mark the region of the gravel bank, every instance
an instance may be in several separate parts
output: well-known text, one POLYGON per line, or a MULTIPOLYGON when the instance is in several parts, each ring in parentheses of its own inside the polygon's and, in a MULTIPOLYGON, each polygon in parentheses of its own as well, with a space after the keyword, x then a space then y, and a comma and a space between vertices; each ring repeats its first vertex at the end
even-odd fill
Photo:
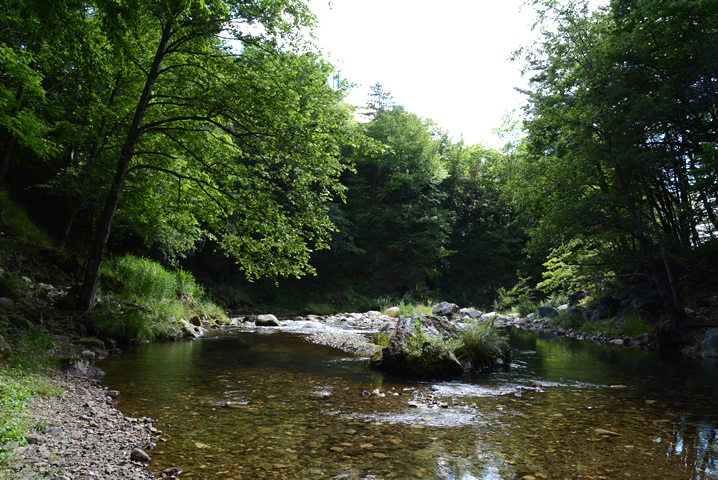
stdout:
POLYGON ((44 431, 33 434, 28 440, 30 444, 24 447, 17 447, 15 459, 0 472, 0 478, 29 480, 44 479, 73 480, 148 479, 156 477, 145 469, 145 463, 135 460, 141 453, 135 449, 149 452, 160 432, 155 431, 152 419, 126 417, 114 407, 107 391, 84 378, 73 377, 63 373, 49 379, 53 384, 65 391, 61 396, 45 398, 36 397, 32 400, 29 410, 34 425, 42 425, 44 431))

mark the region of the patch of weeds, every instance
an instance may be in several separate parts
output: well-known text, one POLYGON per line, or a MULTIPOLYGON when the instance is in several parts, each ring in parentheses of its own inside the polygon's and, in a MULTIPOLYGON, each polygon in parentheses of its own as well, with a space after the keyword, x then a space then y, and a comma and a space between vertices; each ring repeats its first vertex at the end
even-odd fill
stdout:
POLYGON ((565 305, 569 303, 568 295, 560 292, 554 292, 545 299, 542 303, 544 305, 550 306, 554 308, 558 308, 560 306, 565 305))
POLYGON ((399 309, 399 316, 411 316, 412 314, 427 315, 432 315, 432 307, 426 304, 412 303, 406 303, 402 300, 397 306, 399 309))
POLYGON ((437 358, 453 353, 461 344, 460 340, 456 338, 444 338, 439 335, 426 334, 423 330, 420 317, 414 320, 414 331, 412 335, 408 336, 405 348, 407 354, 411 357, 421 357, 426 355, 437 358))
POLYGON ((377 336, 376 344, 382 348, 388 346, 389 342, 389 335, 385 332, 379 332, 377 336))
POLYGON ((493 304, 494 311, 501 312, 510 311, 515 306, 528 301, 532 301, 533 297, 533 289, 528 284, 528 280, 524 278, 520 278, 518 282, 509 290, 500 287, 497 292, 497 297, 493 304))
POLYGON ((630 337, 634 337, 641 334, 651 332, 652 328, 645 320, 634 314, 626 314, 617 322, 616 327, 620 329, 620 333, 630 337))
POLYGON ((503 335, 494 327, 493 322, 478 322, 474 320, 466 321, 464 328, 460 331, 458 336, 461 343, 460 347, 457 351, 460 357, 468 361, 474 369, 480 369, 506 353, 508 347, 507 338, 503 335))
POLYGON ((521 317, 526 317, 530 314, 535 312, 538 308, 538 304, 530 300, 523 300, 513 308, 521 317))
POLYGON ((4 366, 0 369, 0 464, 5 463, 11 458, 13 445, 26 445, 26 434, 37 426, 31 423, 27 410, 29 402, 33 395, 50 396, 61 395, 64 391, 55 387, 44 377, 38 374, 20 368, 4 366))
POLYGON ((39 329, 22 330, 18 333, 4 332, 3 335, 5 339, 11 347, 12 353, 8 361, 10 367, 19 369, 25 371, 39 371, 46 368, 58 367, 60 362, 49 353, 57 348, 58 346, 54 335, 39 329))
POLYGON ((207 316, 218 322, 230 323, 225 313, 221 308, 203 298, 204 290, 195 280, 191 274, 181 269, 171 272, 155 261, 130 255, 126 255, 122 257, 110 259, 103 268, 103 273, 109 278, 114 278, 121 288, 112 288, 120 294, 104 293, 103 301, 92 311, 92 319, 95 324, 112 336, 125 340, 136 338, 144 340, 163 339, 167 337, 167 330, 181 318, 187 319, 194 315, 207 316))

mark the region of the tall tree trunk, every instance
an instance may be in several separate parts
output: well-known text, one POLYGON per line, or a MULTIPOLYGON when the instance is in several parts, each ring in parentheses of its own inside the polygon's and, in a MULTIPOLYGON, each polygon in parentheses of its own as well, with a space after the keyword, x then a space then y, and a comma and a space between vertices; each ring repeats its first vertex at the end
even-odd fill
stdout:
POLYGON ((136 145, 142 135, 142 124, 151 99, 152 90, 160 71, 161 64, 166 54, 167 44, 172 33, 173 23, 169 20, 164 28, 152 65, 147 75, 146 82, 138 102, 137 107, 118 161, 116 172, 108 194, 102 216, 96 230, 85 261, 82 286, 78 306, 82 311, 88 311, 94 306, 101 265, 122 191, 129 171, 130 163, 134 155, 136 145))

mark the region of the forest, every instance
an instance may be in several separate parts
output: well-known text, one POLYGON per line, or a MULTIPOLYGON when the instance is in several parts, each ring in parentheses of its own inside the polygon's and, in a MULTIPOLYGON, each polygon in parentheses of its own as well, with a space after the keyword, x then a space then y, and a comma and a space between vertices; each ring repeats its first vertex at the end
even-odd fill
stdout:
POLYGON ((224 307, 234 309, 266 305, 304 311, 368 309, 390 304, 445 300, 486 309, 508 309, 582 292, 590 299, 614 297, 624 310, 660 325, 666 336, 687 324, 686 310, 718 311, 718 60, 718 2, 707 0, 615 0, 594 11, 584 1, 530 0, 541 40, 514 53, 529 79, 521 121, 502 127, 506 143, 499 149, 456 141, 440 126, 396 104, 378 78, 366 109, 344 102, 352 86, 311 42, 316 19, 302 0, 215 1, 195 0, 5 0, 0 7, 0 190, 4 204, 17 201, 48 233, 52 247, 79 258, 70 310, 91 311, 103 286, 103 260, 128 253, 192 272, 224 307))

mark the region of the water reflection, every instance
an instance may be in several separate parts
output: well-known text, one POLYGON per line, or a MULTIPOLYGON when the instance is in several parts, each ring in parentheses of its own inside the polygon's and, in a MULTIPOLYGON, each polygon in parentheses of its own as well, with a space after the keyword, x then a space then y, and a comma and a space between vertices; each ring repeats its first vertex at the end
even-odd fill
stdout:
POLYGON ((106 384, 122 392, 119 409, 155 418, 166 439, 152 453, 152 468, 159 470, 174 466, 184 468, 183 478, 256 479, 336 478, 351 479, 519 479, 528 475, 537 478, 607 478, 718 479, 718 420, 714 405, 718 381, 705 365, 685 359, 670 362, 641 352, 562 339, 550 339, 527 332, 514 332, 512 342, 515 366, 507 372, 453 382, 396 382, 369 370, 363 361, 304 341, 296 335, 277 331, 170 344, 148 345, 102 365, 108 373, 106 384))

